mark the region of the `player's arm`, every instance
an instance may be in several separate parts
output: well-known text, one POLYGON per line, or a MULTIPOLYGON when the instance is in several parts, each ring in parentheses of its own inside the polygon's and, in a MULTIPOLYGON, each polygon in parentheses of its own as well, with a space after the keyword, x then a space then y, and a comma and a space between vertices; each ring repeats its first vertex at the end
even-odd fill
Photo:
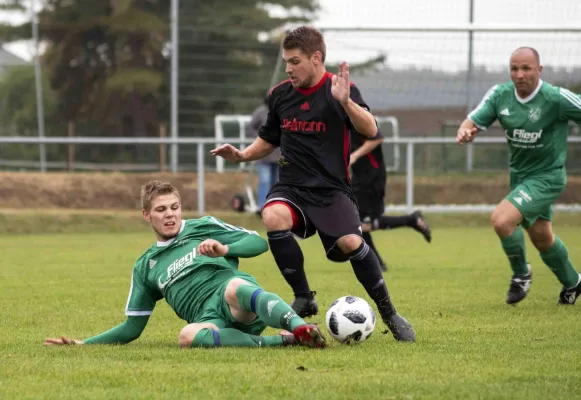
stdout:
POLYGON ((581 125, 581 96, 568 90, 564 88, 560 88, 560 113, 562 119, 569 120, 581 125))
POLYGON ((376 120, 369 110, 369 108, 363 100, 360 92, 357 87, 350 82, 349 77, 349 65, 343 61, 339 66, 338 74, 333 76, 332 81, 331 91, 333 98, 339 102, 347 116, 348 119, 353 128, 364 136, 370 138, 376 137, 378 130, 376 120))
POLYGON ((498 84, 489 89, 481 101, 478 105, 468 116, 462 123, 459 128, 457 134, 457 143, 462 144, 472 141, 477 132, 481 130, 486 130, 497 119, 496 108, 496 101, 498 93, 498 84))
POLYGON ((352 165, 360 158, 366 155, 382 144, 383 139, 383 135, 379 132, 374 138, 369 138, 368 140, 364 140, 362 145, 352 152, 350 156, 350 165, 352 165))
POLYGON ((54 338, 47 338, 43 344, 48 345, 92 344, 127 344, 139 338, 147 324, 156 302, 160 295, 151 295, 139 279, 134 272, 130 291, 126 308, 127 319, 122 323, 107 331, 83 340, 70 339, 66 337, 54 338))
POLYGON ((243 228, 231 225, 214 217, 208 217, 208 234, 210 238, 202 242, 198 247, 198 253, 213 257, 221 257, 248 258, 260 255, 268 250, 268 243, 254 231, 247 230, 243 228))
POLYGON ((280 123, 274 109, 274 101, 271 94, 269 97, 269 110, 265 124, 260 127, 258 131, 258 136, 253 143, 242 151, 229 144, 224 144, 210 151, 213 156, 221 156, 227 161, 234 163, 248 162, 258 160, 264 158, 280 145, 280 123))

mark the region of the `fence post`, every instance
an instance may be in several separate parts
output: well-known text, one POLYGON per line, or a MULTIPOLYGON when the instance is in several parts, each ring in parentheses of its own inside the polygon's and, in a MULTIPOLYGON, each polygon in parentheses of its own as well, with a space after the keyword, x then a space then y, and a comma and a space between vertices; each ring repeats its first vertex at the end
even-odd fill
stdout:
POLYGON ((407 142, 406 169, 406 205, 408 212, 412 212, 414 204, 414 142, 407 142))
MULTIPOLYGON (((159 156, 160 168, 160 172, 166 172, 166 144, 162 142, 159 146, 159 156)), ((159 137, 163 139, 167 136, 166 124, 161 123, 159 127, 159 137)))
POLYGON ((205 198, 204 179, 205 168, 204 149, 204 143, 197 143, 197 186, 198 190, 197 194, 198 200, 198 213, 200 217, 204 215, 205 210, 205 206, 204 202, 205 198))

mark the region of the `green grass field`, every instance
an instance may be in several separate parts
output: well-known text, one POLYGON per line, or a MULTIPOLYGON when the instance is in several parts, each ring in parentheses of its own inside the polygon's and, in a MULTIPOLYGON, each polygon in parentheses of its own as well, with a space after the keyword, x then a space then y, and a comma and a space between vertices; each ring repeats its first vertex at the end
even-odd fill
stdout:
MULTIPOLYGON (((298 399, 413 399, 425 398, 468 399, 516 399, 579 398, 581 377, 581 306, 563 308, 556 305, 560 286, 527 242, 535 277, 529 297, 516 308, 504 304, 510 271, 492 228, 434 228, 434 242, 427 245, 417 233, 407 230, 376 233, 376 240, 391 268, 385 277, 397 308, 417 329, 418 341, 414 345, 396 343, 390 335, 383 335, 384 326, 379 322, 371 339, 359 346, 343 346, 334 342, 324 351, 299 348, 244 350, 225 349, 179 349, 176 336, 184 325, 162 300, 141 338, 127 346, 94 346, 42 347, 44 337, 72 336, 80 339, 99 333, 123 321, 133 262, 154 239, 150 233, 19 235, 2 237, 0 244, 0 398, 111 399, 145 398, 298 399)), ((322 314, 312 320, 324 325, 324 312, 335 298, 348 294, 365 297, 348 264, 336 264, 326 261, 318 238, 300 242, 306 256, 306 267, 312 288, 317 291, 322 314)), ((241 268, 255 275, 264 287, 291 301, 291 293, 268 253, 256 259, 243 262, 241 268)), ((564 227, 557 231, 568 246, 574 263, 580 267, 579 228, 564 227)))

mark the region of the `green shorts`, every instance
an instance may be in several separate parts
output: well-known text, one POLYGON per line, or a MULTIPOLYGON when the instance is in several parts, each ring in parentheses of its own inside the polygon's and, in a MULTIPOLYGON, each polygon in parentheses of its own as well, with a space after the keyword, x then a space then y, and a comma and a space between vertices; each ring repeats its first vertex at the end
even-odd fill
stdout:
POLYGON ((236 271, 234 275, 220 286, 208 300, 204 303, 202 315, 194 323, 212 323, 221 328, 233 328, 252 335, 260 335, 267 326, 258 318, 248 324, 244 324, 235 320, 230 311, 229 306, 224 297, 226 287, 231 279, 240 278, 261 289, 254 277, 241 271, 236 271))
POLYGON ((562 193, 566 187, 567 177, 565 168, 559 168, 544 173, 540 173, 523 179, 512 173, 510 175, 510 192, 505 198, 513 204, 521 213, 523 217, 522 227, 527 228, 533 225, 537 219, 552 220, 553 210, 553 205, 556 200, 562 193))

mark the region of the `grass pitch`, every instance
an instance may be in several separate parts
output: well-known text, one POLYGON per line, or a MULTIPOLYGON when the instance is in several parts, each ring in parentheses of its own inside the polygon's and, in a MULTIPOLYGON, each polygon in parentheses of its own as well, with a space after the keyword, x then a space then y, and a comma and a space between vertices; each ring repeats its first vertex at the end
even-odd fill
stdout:
MULTIPOLYGON (((559 284, 527 241, 529 258, 533 266, 533 284, 528 298, 515 308, 503 303, 511 271, 491 228, 435 228, 433 244, 426 244, 416 232, 403 229, 373 235, 391 269, 384 275, 397 308, 415 327, 419 340, 413 345, 396 343, 390 335, 383 335, 384 325, 379 322, 372 337, 360 346, 342 346, 333 341, 328 349, 179 349, 176 336, 184 325, 162 300, 157 307, 142 337, 126 346, 42 347, 44 337, 70 336, 81 339, 101 332, 123 321, 133 262, 154 239, 150 233, 73 234, 3 236, 0 242, 0 398, 111 399, 121 398, 322 399, 413 399, 428 398, 489 399, 580 398, 581 371, 581 306, 557 307, 559 284)), ((311 288, 317 291, 321 314, 312 321, 324 325, 324 312, 335 298, 349 294, 365 297, 348 264, 336 264, 326 261, 318 238, 302 241, 311 288)), ((269 254, 243 262, 241 268, 255 275, 263 286, 291 302, 291 293, 269 254)), ((581 270, 578 227, 557 228, 557 232, 568 246, 573 263, 581 270)))

